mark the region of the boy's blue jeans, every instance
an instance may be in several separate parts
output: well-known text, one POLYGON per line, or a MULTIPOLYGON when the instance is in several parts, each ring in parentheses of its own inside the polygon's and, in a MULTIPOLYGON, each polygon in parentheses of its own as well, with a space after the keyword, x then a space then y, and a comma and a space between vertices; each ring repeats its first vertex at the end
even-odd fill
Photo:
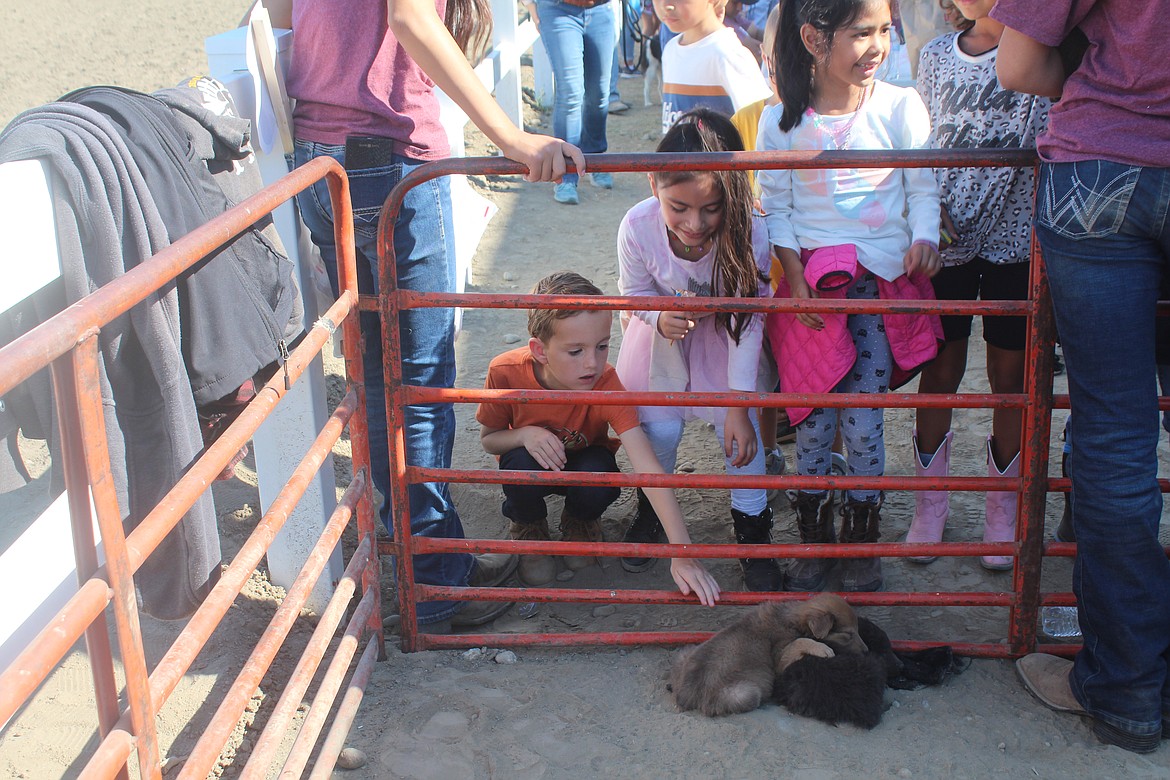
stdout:
POLYGON ((1159 425, 1154 342, 1156 307, 1163 275, 1170 272, 1170 169, 1144 168, 1102 161, 1044 164, 1038 186, 1037 233, 1044 253, 1067 369, 1072 409, 1073 521, 1079 548, 1072 575, 1085 645, 1075 661, 1071 682, 1075 694, 1090 715, 1136 737, 1157 734, 1170 718, 1170 568, 1158 537, 1163 502, 1157 479, 1159 425))
MULTIPOLYGON (((409 190, 396 221, 394 240, 399 288, 418 291, 447 292, 455 290, 455 254, 449 179, 441 176, 409 190)), ((402 376, 404 384, 449 388, 455 381, 454 326, 453 309, 426 308, 401 311, 398 323, 402 357, 402 376)), ((362 293, 377 293, 377 231, 380 210, 393 186, 421 163, 395 155, 391 165, 347 171, 354 214, 359 288, 362 293)), ((383 347, 378 317, 372 313, 361 314, 372 480, 384 498, 381 519, 390 531, 389 464, 383 368, 383 347)), ((449 468, 455 435, 455 418, 452 404, 409 405, 405 411, 405 452, 408 465, 449 468)), ((412 533, 419 536, 461 538, 465 535, 446 483, 417 483, 408 485, 412 533)), ((319 181, 296 197, 301 216, 324 260, 335 294, 338 289, 333 215, 326 181, 319 181)), ((474 560, 470 554, 422 554, 414 557, 415 580, 423 584, 466 586, 474 560)), ((298 167, 323 154, 345 163, 345 147, 297 140, 295 154, 298 167)), ((433 623, 448 618, 460 609, 460 603, 437 601, 418 604, 419 623, 433 623)))

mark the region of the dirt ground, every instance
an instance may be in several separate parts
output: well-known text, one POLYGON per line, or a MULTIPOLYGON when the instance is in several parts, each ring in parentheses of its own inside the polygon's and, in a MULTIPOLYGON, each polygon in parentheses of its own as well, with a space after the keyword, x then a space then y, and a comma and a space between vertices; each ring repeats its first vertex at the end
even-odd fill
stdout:
MULTIPOLYGON (((676 712, 665 688, 669 649, 522 649, 508 656, 444 651, 402 654, 391 636, 388 661, 377 665, 349 741, 369 759, 364 768, 334 773, 338 778, 777 777, 819 780, 847 777, 1085 777, 1170 778, 1167 747, 1145 758, 1100 745, 1079 720, 1047 711, 1022 689, 1009 662, 979 661, 941 687, 886 694, 890 707, 874 731, 830 727, 770 705, 748 714, 714 720, 676 712)), ((182 10, 157 0, 93 0, 80 12, 66 0, 18 1, 0 8, 0 122, 76 87, 101 82, 152 90, 203 70, 202 38, 234 24, 245 8, 243 0, 209 0, 182 10)), ((581 183, 581 205, 571 208, 554 203, 550 187, 513 179, 473 177, 473 185, 499 207, 476 256, 470 291, 523 293, 552 269, 571 268, 592 279, 608 293, 617 293, 614 239, 623 212, 650 193, 644 175, 620 173, 611 192, 581 183)), ((80 645, 25 709, 0 734, 0 775, 29 778, 75 776, 96 739, 87 664, 80 645)), ((228 615, 226 633, 213 639, 169 702, 158 724, 169 768, 179 766, 244 661, 244 650, 267 623, 282 594, 260 570, 228 615)), ((498 632, 534 632, 717 629, 737 617, 735 608, 541 604, 527 617, 513 609, 493 624, 498 632)), ((863 609, 895 638, 995 643, 1006 637, 1007 610, 975 607, 863 609)), ((522 312, 468 310, 457 343, 460 387, 481 387, 490 358, 526 338, 522 312)), ((1010 573, 987 573, 974 558, 951 558, 923 567, 888 559, 885 566, 887 590, 984 591, 1010 589, 1010 573)), ((234 480, 214 486, 226 555, 233 554, 254 527, 259 512, 253 465, 248 459, 234 480)), ((642 81, 637 78, 619 82, 630 111, 609 121, 610 151, 652 151, 659 125, 659 108, 642 106, 642 81)), ((696 542, 731 542, 727 492, 685 489, 678 493, 696 542)), ((505 534, 497 487, 457 485, 453 491, 470 537, 497 538, 505 534)), ((955 414, 954 473, 985 476, 985 438, 991 424, 989 411, 971 410, 955 414)), ((564 584, 574 587, 671 588, 666 565, 632 576, 612 562, 579 572, 564 584)), ((718 473, 723 460, 710 429, 699 422, 688 427, 678 462, 681 472, 718 473)), ((892 410, 886 415, 888 474, 911 474, 912 411, 892 410)), ((480 449, 473 406, 459 406, 455 462, 458 467, 493 468, 494 460, 480 449)), ((973 540, 981 536, 982 494, 955 494, 947 540, 973 540)), ((909 525, 913 497, 901 492, 887 497, 882 526, 882 540, 898 540, 909 525)), ((262 724, 295 660, 281 658, 254 698, 256 725, 262 724)), ((218 772, 233 778, 259 732, 245 723, 238 730, 218 772)), ((148 661, 156 662, 180 627, 145 618, 148 661)), ((603 517, 607 538, 618 539, 633 509, 630 490, 603 517)), ((975 339, 965 391, 987 392, 981 343, 975 339)), ((1045 590, 1066 589, 1068 561, 1052 560, 1045 567, 1045 590)), ((782 498, 777 504, 776 541, 796 541, 791 514, 782 498)), ((710 566, 726 590, 741 587, 737 563, 712 561, 710 566)), ((298 623, 289 642, 303 645, 312 627, 298 623)), ((532 111, 529 124, 547 133, 549 118, 532 111)), ((488 151, 482 137, 470 133, 471 153, 488 151)), ((1061 506, 1052 498, 1046 522, 1054 528, 1061 506)), ((343 481, 347 457, 337 458, 343 481)))

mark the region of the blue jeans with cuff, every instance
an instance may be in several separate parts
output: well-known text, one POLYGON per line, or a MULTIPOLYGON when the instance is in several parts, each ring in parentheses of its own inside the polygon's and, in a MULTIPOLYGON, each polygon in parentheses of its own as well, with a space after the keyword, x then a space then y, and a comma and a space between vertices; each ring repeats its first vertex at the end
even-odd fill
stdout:
POLYGON ((1067 370, 1071 400, 1071 451, 1074 500, 1073 521, 1079 549, 1072 574, 1085 648, 1077 655, 1070 681, 1076 698, 1096 720, 1137 739, 1157 739, 1164 719, 1170 723, 1170 564, 1158 539, 1163 500, 1157 480, 1159 424, 1155 358, 1155 318, 1162 277, 1170 271, 1170 170, 1094 160, 1043 165, 1038 187, 1036 229, 1046 263, 1067 370))
MULTIPOLYGON (((454 231, 449 180, 440 176, 408 191, 396 220, 394 240, 399 288, 430 292, 449 292, 455 289, 454 231)), ((427 308, 401 311, 399 319, 403 384, 447 388, 453 387, 456 376, 453 309, 427 308)), ((354 214, 359 290, 371 294, 378 291, 377 238, 380 211, 393 186, 422 163, 395 154, 388 165, 347 171, 354 214)), ((377 315, 363 312, 361 322, 372 478, 375 486, 384 496, 380 519, 390 531, 390 485, 383 369, 383 344, 377 315)), ((405 411, 405 452, 408 465, 443 468, 450 467, 455 433, 455 417, 452 404, 409 405, 405 411)), ((465 533, 445 483, 415 483, 408 486, 412 535, 461 539, 465 533)), ((301 216, 324 260, 335 294, 338 288, 334 222, 327 184, 323 179, 296 197, 301 216)), ((469 553, 415 555, 415 580, 422 584, 465 586, 475 561, 469 553)), ((345 164, 345 146, 297 140, 295 154, 298 167, 318 156, 330 156, 345 164)), ((435 601, 418 603, 418 622, 425 624, 448 619, 462 607, 460 602, 435 601)))
MULTIPOLYGON (((610 89, 610 78, 615 49, 615 19, 612 7, 607 2, 589 9, 556 0, 537 0, 541 39, 548 54, 554 77, 553 135, 577 146, 586 154, 607 152, 606 132, 610 89)), ((563 181, 577 183, 578 174, 566 174, 563 181)))

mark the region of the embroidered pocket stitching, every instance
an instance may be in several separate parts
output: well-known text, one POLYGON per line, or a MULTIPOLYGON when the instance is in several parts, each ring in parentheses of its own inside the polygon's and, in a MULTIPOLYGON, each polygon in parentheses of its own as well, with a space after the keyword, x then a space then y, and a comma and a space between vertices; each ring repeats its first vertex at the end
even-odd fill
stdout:
POLYGON ((1058 188, 1051 171, 1044 179, 1043 203, 1038 219, 1041 224, 1059 234, 1071 239, 1099 238, 1115 234, 1124 221, 1128 205, 1137 184, 1141 169, 1135 166, 1128 167, 1102 184, 1103 173, 1100 162, 1096 167, 1096 176, 1092 182, 1087 180, 1086 162, 1074 165, 1068 186, 1058 188))

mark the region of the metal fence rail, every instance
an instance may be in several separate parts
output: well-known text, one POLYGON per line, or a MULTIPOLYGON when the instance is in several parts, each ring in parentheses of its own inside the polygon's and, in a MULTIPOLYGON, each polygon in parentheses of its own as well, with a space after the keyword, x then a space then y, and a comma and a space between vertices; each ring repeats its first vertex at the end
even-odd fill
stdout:
MULTIPOLYGON (((126 777, 128 760, 135 751, 141 777, 162 777, 155 717, 222 619, 334 444, 348 427, 353 445, 353 479, 300 574, 264 631, 178 776, 206 777, 261 678, 271 665, 343 530, 356 520, 358 546, 256 743, 242 776, 265 775, 302 697, 320 670, 342 619, 348 618, 281 775, 300 776, 309 764, 345 675, 361 651, 349 684, 315 759, 312 777, 326 777, 336 761, 376 658, 383 657, 378 552, 395 555, 403 650, 481 646, 669 645, 702 641, 711 634, 699 631, 428 635, 418 631, 416 603, 429 599, 684 605, 696 602, 674 590, 446 587, 414 583, 413 554, 443 552, 499 552, 568 555, 730 558, 1014 555, 1011 590, 980 592, 891 592, 843 594, 855 605, 1000 607, 1008 610, 1007 643, 949 643, 959 654, 1009 658, 1039 649, 1070 654, 1074 645, 1038 645, 1036 628, 1039 606, 1074 604, 1071 592, 1042 592, 1039 580, 1045 558, 1075 555, 1075 545, 1043 541, 1044 500, 1049 491, 1068 491, 1069 480, 1047 477, 1051 413, 1069 400, 1051 393, 1054 325, 1043 264, 1033 241, 1030 297, 1018 302, 817 301, 543 296, 419 293, 396 289, 392 223, 407 189, 443 174, 520 174, 521 165, 502 159, 446 160, 418 168, 393 191, 382 212, 380 297, 358 296, 350 203, 345 174, 332 159, 321 158, 301 168, 0 350, 0 396, 48 365, 52 372, 80 586, 77 593, 0 677, 0 723, 17 712, 81 636, 87 638, 101 740, 82 777, 126 777), (397 323, 400 309, 457 305, 462 307, 857 312, 921 312, 1015 315, 1028 317, 1027 359, 1031 367, 1024 394, 953 394, 631 393, 426 389, 402 384, 397 323), (844 407, 861 402, 893 408, 1016 408, 1025 416, 1019 478, 830 477, 557 473, 407 467, 402 427, 404 405, 425 402, 473 403, 491 399, 511 403, 844 407), (322 178, 328 179, 334 208, 342 294, 293 351, 283 369, 128 536, 113 490, 98 386, 98 331, 280 204, 322 178), (1010 490, 1020 498, 1016 541, 995 543, 770 545, 702 544, 680 545, 419 538, 410 535, 407 484, 422 481, 580 484, 709 488, 741 487, 967 491, 1010 490), (135 597, 134 573, 282 398, 339 326, 343 329, 349 390, 255 530, 153 671, 147 670, 135 597), (392 540, 375 542, 359 329, 354 310, 375 311, 382 318, 391 472, 392 540), (91 491, 108 563, 98 567, 88 497, 91 491), (124 694, 115 680, 112 645, 116 640, 125 671, 124 694), (111 607, 116 628, 112 640, 103 619, 111 607)), ((593 172, 783 168, 999 166, 1035 164, 1032 153, 1019 151, 930 152, 865 152, 605 155, 588 158, 593 172)), ((720 604, 733 605, 802 598, 805 594, 725 592, 720 604)), ((899 641, 897 647, 913 649, 941 643, 899 641)))
MULTIPOLYGON (((697 604, 675 591, 531 587, 455 588, 415 583, 411 558, 416 553, 456 552, 649 557, 759 558, 1011 555, 1015 559, 1010 592, 894 592, 842 594, 853 604, 896 606, 995 606, 1008 608, 1007 643, 947 643, 961 654, 985 657, 1017 657, 1036 649, 1067 654, 1077 649, 1069 645, 1037 645, 1037 625, 1040 606, 1074 604, 1071 592, 1042 593, 1040 581, 1044 557, 1075 555, 1075 545, 1044 542, 1044 503, 1049 490, 1068 492, 1069 480, 1048 478, 1048 454, 1052 408, 1068 408, 1067 396, 1052 396, 1055 326, 1043 261, 1033 238, 1029 297, 1026 301, 928 302, 645 297, 595 297, 422 293, 397 289, 393 245, 393 223, 407 190, 434 177, 449 174, 523 174, 520 165, 501 159, 462 159, 428 163, 407 176, 389 196, 382 211, 380 242, 382 295, 362 301, 361 308, 380 312, 385 345, 386 401, 390 419, 391 497, 395 542, 381 544, 382 550, 398 556, 397 579, 403 649, 588 645, 682 644, 704 640, 710 633, 678 631, 644 632, 429 635, 419 632, 415 604, 421 600, 453 600, 665 604, 697 604), (909 394, 675 393, 443 390, 403 385, 400 368, 400 346, 394 324, 401 309, 441 306, 523 309, 530 308, 792 312, 984 314, 1026 316, 1028 321, 1027 363, 1030 367, 1023 394, 909 394), (1020 408, 1024 415, 1019 478, 840 477, 608 474, 423 468, 406 465, 401 428, 402 410, 406 404, 444 402, 473 403, 488 400, 508 403, 813 407, 881 406, 891 408, 1020 408), (503 484, 558 484, 711 488, 737 487, 973 491, 1015 491, 1018 496, 1017 540, 999 543, 758 545, 685 545, 411 538, 406 484, 430 481, 503 484)), ((668 154, 622 154, 587 156, 587 169, 597 172, 689 170, 693 171, 827 168, 1035 166, 1032 150, 953 150, 668 154)), ((804 598, 805 593, 723 593, 723 605, 804 598)), ((943 643, 900 641, 895 645, 909 650, 943 643)))
MULTIPOLYGON (((353 658, 352 644, 366 640, 369 646, 355 674, 355 684, 364 685, 374 652, 384 655, 378 598, 379 569, 375 546, 358 327, 355 312, 358 301, 351 206, 345 173, 335 161, 323 157, 303 167, 181 239, 150 259, 0 350, 0 396, 45 367, 51 365, 80 585, 78 592, 0 676, 0 722, 5 722, 23 705, 83 633, 86 637, 98 711, 100 744, 84 768, 82 777, 125 777, 130 754, 136 751, 140 777, 162 777, 155 717, 224 616, 347 425, 353 441, 354 478, 293 585, 178 776, 204 778, 212 768, 251 695, 275 657, 344 530, 356 518, 359 545, 296 670, 290 690, 307 687, 360 581, 367 593, 346 628, 345 639, 331 657, 330 675, 340 680, 353 658), (304 189, 327 178, 334 210, 342 293, 325 315, 310 328, 281 370, 129 535, 125 534, 112 480, 99 384, 99 330, 304 189), (342 327, 350 388, 278 497, 155 668, 148 674, 135 593, 134 573, 270 413, 323 348, 336 327, 342 327), (111 604, 119 653, 124 668, 126 709, 122 710, 104 614, 111 604), (97 567, 88 494, 92 493, 107 563, 97 567)), ((337 692, 320 692, 309 715, 323 722, 337 692)), ((303 769, 319 731, 305 732, 296 761, 303 769)), ((347 698, 338 716, 347 729, 357 702, 347 698)), ((271 759, 268 744, 262 741, 250 771, 271 759)), ((269 726, 283 730, 289 719, 286 709, 279 709, 269 726)), ((337 751, 325 750, 318 763, 333 766, 337 751)))

